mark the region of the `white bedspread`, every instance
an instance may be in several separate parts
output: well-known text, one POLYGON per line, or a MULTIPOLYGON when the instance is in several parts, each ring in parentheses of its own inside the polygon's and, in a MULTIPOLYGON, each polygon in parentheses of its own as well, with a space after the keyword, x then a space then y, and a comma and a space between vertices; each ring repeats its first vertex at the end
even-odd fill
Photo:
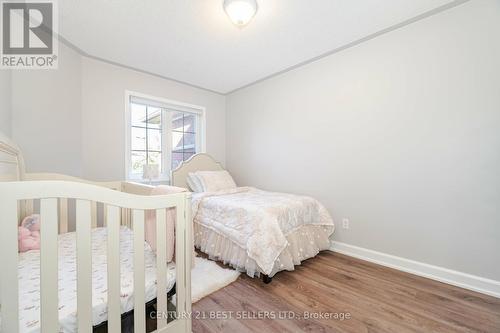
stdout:
MULTIPOLYGON (((76 233, 67 233, 59 236, 59 316, 61 332, 77 332, 76 266, 76 233)), ((19 255, 19 272, 20 332, 40 332, 40 251, 30 251, 19 255)), ((92 229, 92 283, 93 325, 99 324, 107 320, 107 267, 106 244, 107 232, 105 228, 92 229)), ((133 235, 131 230, 122 226, 120 231, 121 287, 121 305, 122 313, 127 312, 133 309, 133 235)), ((156 259, 150 247, 145 242, 145 293, 147 302, 156 298, 156 259)), ((167 287, 165 294, 172 288, 175 282, 175 264, 171 262, 168 266, 167 287)))
POLYGON ((269 192, 250 187, 240 187, 234 189, 211 192, 193 193, 193 215, 195 222, 213 230, 228 238, 246 250, 249 257, 256 261, 264 274, 268 274, 272 271, 275 261, 287 245, 286 235, 305 225, 332 225, 331 232, 333 234, 333 221, 329 214, 322 204, 311 197, 280 193, 269 192))

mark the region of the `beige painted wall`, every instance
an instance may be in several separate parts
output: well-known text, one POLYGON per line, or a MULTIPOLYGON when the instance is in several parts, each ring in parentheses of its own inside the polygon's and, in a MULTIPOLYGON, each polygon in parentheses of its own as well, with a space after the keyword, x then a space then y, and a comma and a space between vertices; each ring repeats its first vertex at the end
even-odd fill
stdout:
POLYGON ((220 161, 225 162, 225 97, 221 95, 127 69, 87 58, 83 58, 82 76, 83 106, 82 114, 83 144, 83 163, 85 172, 84 176, 93 179, 122 179, 125 175, 125 91, 129 90, 149 95, 206 107, 206 150, 220 161))
POLYGON ((59 49, 59 68, 55 70, 16 70, 12 72, 12 135, 14 140, 22 149, 26 164, 27 172, 58 172, 78 176, 82 175, 81 138, 81 57, 72 50, 61 45, 59 49))
POLYGON ((227 165, 240 185, 252 185, 267 189, 307 194, 319 198, 332 213, 338 226, 334 239, 350 244, 493 279, 500 280, 499 252, 500 248, 500 44, 500 2, 492 0, 472 1, 229 95, 227 99, 227 165), (339 222, 345 217, 350 218, 350 230, 342 229, 339 222))
POLYGON ((11 135, 11 70, 0 69, 0 131, 9 136, 11 135))

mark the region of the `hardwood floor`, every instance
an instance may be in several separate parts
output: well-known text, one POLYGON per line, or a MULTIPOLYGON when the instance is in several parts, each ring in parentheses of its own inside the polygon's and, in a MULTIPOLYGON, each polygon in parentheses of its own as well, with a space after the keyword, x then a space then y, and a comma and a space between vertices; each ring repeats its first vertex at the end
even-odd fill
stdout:
POLYGON ((234 283, 201 300, 194 305, 193 333, 212 332, 353 332, 357 333, 370 332, 500 332, 500 299, 484 295, 367 262, 343 255, 326 251, 296 267, 295 271, 278 273, 270 284, 264 284, 261 279, 251 279, 244 274, 234 283), (305 312, 330 317, 309 319, 301 318, 305 312), (286 320, 272 317, 283 317, 292 318, 286 320), (344 319, 339 318, 344 313, 344 319))

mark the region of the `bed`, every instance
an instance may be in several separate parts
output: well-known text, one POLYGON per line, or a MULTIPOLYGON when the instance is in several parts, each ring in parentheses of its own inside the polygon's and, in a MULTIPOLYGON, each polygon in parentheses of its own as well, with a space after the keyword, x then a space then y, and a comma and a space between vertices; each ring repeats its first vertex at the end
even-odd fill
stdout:
POLYGON ((54 174, 29 174, 24 172, 24 163, 19 148, 9 139, 0 133, 0 266, 0 332, 89 332, 105 323, 108 332, 121 332, 123 317, 133 317, 132 325, 134 332, 146 332, 146 305, 154 302, 159 314, 156 321, 157 332, 187 333, 191 331, 191 303, 190 280, 192 247, 190 215, 191 199, 189 193, 177 193, 168 195, 148 196, 151 189, 138 184, 122 182, 95 183, 72 177, 54 174), (23 217, 33 213, 40 213, 40 249, 19 253, 18 240, 18 226, 23 217), (167 263, 166 217, 175 208, 175 263, 167 263), (155 212, 156 254, 145 240, 145 226, 149 212, 155 212), (167 294, 175 290, 176 296, 175 318, 168 321, 167 294))
POLYGON ((200 175, 211 176, 226 170, 208 154, 197 154, 181 164, 172 174, 172 182, 174 186, 189 188, 196 191, 192 194, 192 211, 194 234, 194 243, 197 248, 208 255, 211 259, 221 261, 253 277, 263 275, 264 282, 269 283, 276 273, 283 270, 292 270, 304 260, 315 257, 320 251, 330 249, 330 237, 334 231, 334 224, 330 215, 322 204, 311 197, 264 191, 251 187, 236 187, 231 185, 232 179, 225 179, 211 187, 192 189, 198 184, 193 184, 192 175, 200 175))

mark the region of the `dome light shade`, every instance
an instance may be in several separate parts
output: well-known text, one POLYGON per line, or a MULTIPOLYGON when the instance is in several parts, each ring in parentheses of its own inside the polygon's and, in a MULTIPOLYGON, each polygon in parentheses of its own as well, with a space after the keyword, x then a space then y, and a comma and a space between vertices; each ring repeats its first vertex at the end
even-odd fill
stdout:
POLYGON ((256 13, 258 8, 257 1, 255 0, 224 0, 223 5, 225 11, 228 16, 233 23, 238 26, 244 26, 249 23, 256 13))

